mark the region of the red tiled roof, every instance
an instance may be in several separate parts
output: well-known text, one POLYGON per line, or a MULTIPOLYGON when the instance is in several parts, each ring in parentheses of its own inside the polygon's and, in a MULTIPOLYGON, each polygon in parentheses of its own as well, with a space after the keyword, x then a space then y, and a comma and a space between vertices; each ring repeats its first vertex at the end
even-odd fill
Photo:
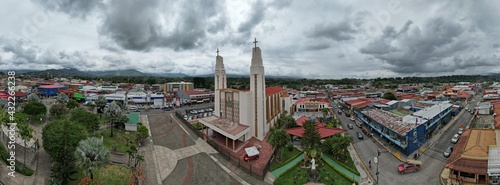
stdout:
POLYGON ((357 109, 365 107, 370 104, 372 103, 370 102, 365 102, 361 103, 358 104, 354 105, 353 104, 353 108, 357 109))
POLYGON ((383 99, 378 101, 378 102, 382 104, 385 104, 391 101, 392 100, 383 99))
MULTIPOLYGON (((319 127, 318 129, 321 139, 327 138, 333 136, 333 135, 345 132, 347 130, 335 128, 327 128, 319 127)), ((291 128, 286 130, 288 134, 296 136, 301 138, 305 130, 303 127, 299 127, 295 128, 291 128)))
POLYGON ((464 149, 468 139, 469 133, 470 135, 471 130, 467 129, 466 129, 460 137, 460 138, 455 146, 453 151, 450 155, 446 164, 445 163, 445 167, 458 171, 476 174, 487 174, 488 162, 488 160, 474 159, 462 157, 462 153, 464 149))
POLYGON ((19 91, 15 92, 15 97, 22 97, 27 96, 27 94, 23 92, 19 91))
MULTIPOLYGON (((310 118, 305 116, 303 116, 299 117, 296 121, 297 125, 301 127, 302 127, 304 122, 310 120, 310 118)), ((315 122, 319 127, 326 127, 326 124, 325 123, 321 123, 319 120, 319 118, 318 120, 316 117, 315 122)))
POLYGON ((288 94, 284 94, 280 97, 289 97, 291 95, 288 94))
POLYGON ((64 86, 52 85, 42 85, 44 86, 39 86, 39 88, 53 89, 56 88, 64 88, 64 86))
POLYGON ((276 94, 283 91, 284 89, 282 87, 278 86, 275 86, 271 87, 266 87, 265 91, 266 97, 269 96, 276 94))
POLYGON ((10 96, 8 94, 4 93, 0 93, 0 99, 8 98, 10 96))
POLYGON ((460 98, 468 98, 472 96, 468 93, 466 92, 460 92, 456 95, 460 98))

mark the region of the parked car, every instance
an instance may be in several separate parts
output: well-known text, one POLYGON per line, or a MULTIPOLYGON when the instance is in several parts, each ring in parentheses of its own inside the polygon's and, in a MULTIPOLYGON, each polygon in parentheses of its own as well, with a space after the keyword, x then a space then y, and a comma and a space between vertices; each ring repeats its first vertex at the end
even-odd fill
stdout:
POLYGON ((363 138, 363 134, 360 132, 355 133, 357 134, 358 139, 362 140, 363 138))
POLYGON ((348 124, 347 126, 349 129, 353 129, 353 125, 352 124, 348 124))
POLYGON ((451 142, 455 144, 456 143, 457 143, 460 136, 459 134, 455 134, 451 140, 451 142))
POLYGON ((460 135, 463 133, 464 129, 463 127, 461 128, 459 128, 458 133, 460 135))
POLYGON ((449 157, 453 150, 453 146, 448 146, 444 152, 444 154, 443 152, 444 157, 449 157))
POLYGON ((355 121, 354 117, 350 117, 350 120, 355 121))
POLYGON ((408 172, 418 172, 421 168, 421 161, 413 160, 409 160, 406 162, 398 165, 398 173, 400 174, 404 174, 408 172))
POLYGON ((356 125, 359 127, 357 128, 362 128, 362 126, 361 122, 356 122, 356 125))

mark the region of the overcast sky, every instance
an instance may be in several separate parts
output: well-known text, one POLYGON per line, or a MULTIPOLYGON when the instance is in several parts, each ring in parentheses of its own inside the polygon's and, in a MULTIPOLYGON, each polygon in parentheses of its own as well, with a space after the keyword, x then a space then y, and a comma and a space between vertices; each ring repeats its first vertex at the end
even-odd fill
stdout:
POLYGON ((500 71, 499 53, 500 49, 500 1, 485 1, 451 0, 431 1, 415 0, 410 2, 371 0, 324 0, 306 1, 272 0, 230 1, 190 0, 175 1, 165 0, 29 0, 24 1, 0 0, 0 69, 19 69, 76 68, 80 70, 136 69, 143 72, 177 72, 195 75, 212 73, 217 47, 224 58, 226 70, 233 74, 248 74, 254 37, 258 40, 258 45, 261 49, 267 75, 285 75, 312 78, 338 78, 349 77, 364 78, 406 76, 432 76, 456 74, 480 74, 500 71))

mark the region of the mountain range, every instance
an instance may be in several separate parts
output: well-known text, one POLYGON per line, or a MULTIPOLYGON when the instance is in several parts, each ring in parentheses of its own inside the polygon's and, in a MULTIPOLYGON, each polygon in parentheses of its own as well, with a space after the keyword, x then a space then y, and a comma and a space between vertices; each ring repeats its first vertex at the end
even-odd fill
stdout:
MULTIPOLYGON (((134 69, 120 70, 95 71, 81 71, 77 69, 71 68, 64 68, 62 69, 58 69, 36 70, 13 70, 17 74, 21 74, 37 76, 43 76, 47 75, 64 77, 77 76, 83 77, 88 76, 96 77, 119 76, 144 76, 163 77, 172 78, 195 77, 213 77, 213 74, 194 75, 190 75, 183 73, 145 73, 134 69)), ((227 74, 227 77, 234 78, 242 77, 243 78, 248 78, 250 75, 231 74, 227 74)), ((298 78, 300 77, 280 76, 274 76, 266 75, 266 78, 298 78)), ((0 71, 6 73, 11 70, 2 70, 0 71)))

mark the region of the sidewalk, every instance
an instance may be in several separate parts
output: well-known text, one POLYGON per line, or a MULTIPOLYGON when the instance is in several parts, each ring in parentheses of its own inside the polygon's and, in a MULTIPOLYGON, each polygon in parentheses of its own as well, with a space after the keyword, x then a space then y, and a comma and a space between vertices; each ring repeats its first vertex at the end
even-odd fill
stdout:
POLYGON ((360 179, 358 184, 361 185, 373 185, 373 182, 376 182, 371 174, 366 172, 368 171, 365 165, 362 161, 358 153, 353 146, 352 144, 352 142, 348 148, 348 150, 354 163, 356 167, 356 168, 360 174, 360 179))

